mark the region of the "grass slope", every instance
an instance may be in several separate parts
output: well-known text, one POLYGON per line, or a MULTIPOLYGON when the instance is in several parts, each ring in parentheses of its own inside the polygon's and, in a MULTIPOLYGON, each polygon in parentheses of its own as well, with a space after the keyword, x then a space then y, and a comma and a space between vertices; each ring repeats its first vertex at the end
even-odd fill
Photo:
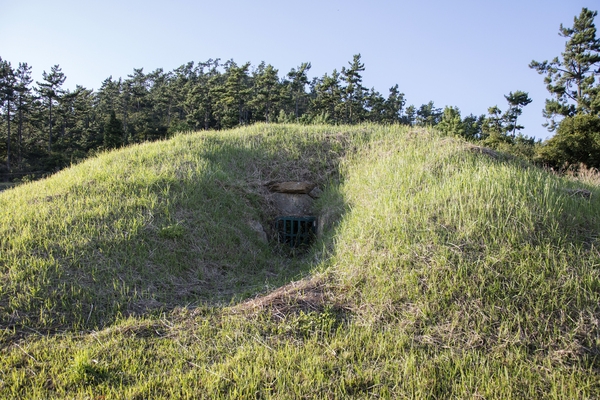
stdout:
POLYGON ((265 182, 282 178, 326 182, 328 171, 335 174, 335 166, 326 166, 327 153, 336 150, 319 140, 309 141, 303 137, 292 137, 276 129, 256 128, 249 134, 238 131, 176 137, 173 141, 135 146, 101 156, 58 174, 51 179, 23 186, 3 193, 0 199, 0 264, 3 277, 0 291, 1 321, 9 321, 8 327, 27 327, 42 331, 99 328, 122 316, 197 302, 228 302, 237 297, 244 297, 281 283, 302 271, 297 262, 286 257, 274 255, 271 247, 263 243, 252 229, 251 221, 260 221, 266 229, 272 216, 263 194, 265 182))
POLYGON ((7 398, 343 398, 347 397, 440 398, 591 398, 600 396, 600 256, 598 252, 599 210, 598 189, 551 175, 517 161, 470 151, 471 146, 430 132, 368 125, 356 127, 316 127, 261 125, 226 132, 183 135, 166 142, 137 146, 103 155, 43 181, 14 188, 0 194, 0 308, 3 354, 0 366, 0 395, 7 398), (283 179, 316 180, 325 191, 317 206, 327 229, 308 253, 292 258, 282 248, 261 242, 249 223, 258 220, 266 227, 273 214, 263 192, 265 182, 283 179), (591 198, 576 196, 567 190, 583 187, 592 193, 591 198), (304 278, 261 297, 252 297, 309 274, 304 278))

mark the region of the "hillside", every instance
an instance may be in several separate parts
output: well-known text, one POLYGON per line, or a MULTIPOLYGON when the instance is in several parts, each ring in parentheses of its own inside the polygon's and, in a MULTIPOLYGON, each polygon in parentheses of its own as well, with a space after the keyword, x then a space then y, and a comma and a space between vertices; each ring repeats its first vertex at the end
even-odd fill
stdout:
POLYGON ((600 398, 600 256, 599 252, 600 210, 597 187, 561 178, 502 155, 429 131, 377 125, 347 126, 258 125, 229 131, 196 133, 103 154, 43 180, 0 192, 0 310, 1 332, 0 397, 9 398, 465 398, 600 398), (310 249, 295 252, 273 240, 264 242, 254 228, 258 221, 272 240, 271 223, 276 214, 268 198, 266 183, 285 180, 314 181, 324 192, 314 205, 324 229, 310 249), (578 196, 576 189, 586 189, 592 196, 578 196))

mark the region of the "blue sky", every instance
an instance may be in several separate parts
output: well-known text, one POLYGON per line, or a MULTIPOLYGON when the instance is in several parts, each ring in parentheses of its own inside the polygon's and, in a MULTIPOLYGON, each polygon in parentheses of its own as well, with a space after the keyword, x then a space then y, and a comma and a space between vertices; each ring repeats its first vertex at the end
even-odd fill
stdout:
POLYGON ((519 90, 527 91, 534 102, 526 107, 520 122, 525 126, 524 134, 543 139, 550 135, 543 126, 542 108, 548 95, 542 77, 527 67, 531 60, 541 61, 559 56, 564 49, 565 40, 557 34, 560 24, 570 26, 583 7, 600 11, 600 0, 587 1, 567 0, 444 1, 440 0, 400 1, 369 0, 277 1, 268 0, 158 1, 106 0, 101 2, 82 0, 0 0, 0 57, 17 66, 19 62, 26 62, 33 67, 34 78, 40 81, 42 72, 59 63, 67 77, 66 87, 73 88, 76 84, 95 89, 109 76, 126 78, 137 67, 149 72, 157 68, 171 70, 190 61, 204 61, 210 58, 233 59, 239 63, 250 61, 254 66, 264 61, 279 69, 280 78, 306 60, 311 62, 310 78, 347 66, 354 54, 361 53, 366 70, 363 74, 363 85, 376 89, 386 96, 390 87, 397 83, 409 103, 419 106, 432 100, 440 108, 446 105, 459 106, 462 115, 486 113, 489 106, 497 105, 504 111, 507 104, 503 95, 519 90))

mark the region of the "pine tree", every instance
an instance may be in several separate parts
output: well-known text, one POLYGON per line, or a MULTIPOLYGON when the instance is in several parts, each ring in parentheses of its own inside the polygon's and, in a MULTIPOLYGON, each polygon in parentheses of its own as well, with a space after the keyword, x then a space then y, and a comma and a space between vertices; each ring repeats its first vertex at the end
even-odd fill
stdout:
POLYGON ((90 143, 95 143, 94 148, 101 144, 101 138, 94 140, 94 136, 99 136, 100 127, 95 123, 94 106, 94 97, 91 90, 85 88, 78 84, 74 91, 65 90, 56 109, 56 127, 59 129, 55 144, 60 146, 61 151, 70 153, 73 159, 78 159, 83 157, 82 151, 89 150, 90 143))
POLYGON ((416 121, 417 125, 424 126, 434 126, 438 124, 441 118, 442 114, 442 109, 438 108, 435 108, 433 100, 428 103, 422 105, 416 112, 416 121))
POLYGON ((201 63, 194 69, 193 76, 186 85, 186 97, 184 103, 187 125, 196 129, 200 127, 206 130, 210 129, 213 125, 215 119, 213 114, 216 103, 221 93, 220 89, 222 86, 222 74, 218 71, 219 63, 219 59, 210 59, 205 62, 201 63))
POLYGON ((0 109, 3 105, 6 114, 7 132, 7 137, 6 142, 7 146, 6 161, 6 167, 9 172, 11 169, 11 112, 14 107, 16 80, 14 71, 11 66, 10 62, 0 59, 0 109))
POLYGON ((186 100, 191 89, 198 79, 194 66, 194 62, 190 62, 175 69, 171 74, 169 81, 169 90, 172 102, 172 121, 169 126, 169 132, 180 131, 189 131, 191 128, 187 125, 186 104, 186 100))
POLYGON ((476 116, 471 114, 463 119, 463 125, 465 129, 464 133, 464 137, 468 140, 479 140, 483 139, 483 134, 482 127, 484 123, 485 119, 485 115, 476 116))
POLYGON ((445 135, 450 136, 456 136, 465 137, 465 126, 461 118, 460 110, 456 107, 446 106, 443 111, 439 124, 437 126, 440 131, 445 135))
POLYGON ((579 114, 572 117, 567 117, 561 121, 555 135, 550 138, 538 151, 538 158, 542 161, 558 168, 563 168, 569 165, 577 165, 582 163, 591 168, 600 168, 600 119, 597 115, 583 114, 579 114))
POLYGON ((350 124, 358 122, 362 119, 364 112, 364 105, 366 90, 362 85, 362 77, 359 73, 364 71, 365 67, 363 63, 361 63, 361 54, 357 54, 353 56, 353 61, 349 62, 350 68, 343 68, 341 73, 343 81, 347 84, 344 90, 344 99, 346 112, 345 119, 350 124))
POLYGON ((406 108, 405 114, 401 117, 401 123, 402 123, 409 126, 413 126, 416 122, 417 108, 413 105, 411 105, 406 108))
POLYGON ((386 122, 386 101, 382 95, 372 87, 365 98, 365 106, 367 110, 368 120, 372 122, 379 123, 386 122))
POLYGON ((112 149, 120 147, 124 143, 122 142, 123 132, 122 123, 117 119, 114 111, 112 111, 109 117, 104 126, 104 139, 103 143, 105 149, 112 149))
POLYGON ((340 75, 335 68, 330 77, 326 72, 322 78, 315 80, 313 86, 314 96, 311 113, 313 118, 318 118, 323 122, 327 121, 335 123, 340 122, 340 116, 343 105, 343 95, 342 88, 340 85, 340 75))
POLYGON ((15 74, 16 80, 15 90, 16 92, 16 100, 15 100, 18 124, 17 122, 18 152, 18 162, 20 168, 22 164, 23 154, 23 129, 26 117, 30 112, 31 104, 33 100, 32 97, 30 85, 33 81, 31 74, 31 67, 26 63, 19 63, 19 67, 17 69, 15 74))
POLYGON ((509 95, 504 96, 510 106, 503 116, 503 119, 505 123, 505 130, 506 134, 511 134, 514 139, 518 130, 525 128, 521 125, 517 125, 517 121, 518 118, 522 113, 523 106, 524 107, 532 102, 527 93, 522 91, 517 91, 514 93, 510 92, 509 95))
POLYGON ((488 136, 492 135, 499 136, 503 135, 504 129, 503 120, 502 116, 502 112, 498 106, 493 106, 488 108, 488 117, 486 117, 484 124, 484 133, 488 136))
POLYGON ((600 74, 600 40, 596 36, 596 30, 594 22, 597 12, 583 8, 579 16, 574 18, 573 28, 567 28, 560 24, 559 35, 568 39, 565 45, 565 50, 562 54, 562 59, 555 57, 551 62, 545 61, 541 62, 533 61, 529 64, 529 67, 546 76, 544 80, 550 93, 555 98, 546 100, 544 115, 549 121, 546 125, 553 132, 557 126, 556 117, 566 117, 578 114, 600 114, 600 87, 594 78, 600 74))
POLYGON ((115 80, 110 76, 102 82, 101 86, 96 95, 97 99, 97 109, 102 117, 106 117, 110 116, 111 111, 117 112, 118 108, 118 99, 120 95, 122 89, 122 85, 119 81, 115 80))
POLYGON ((234 61, 228 61, 225 65, 226 70, 223 85, 219 90, 220 96, 216 103, 221 109, 219 113, 221 120, 221 127, 228 128, 238 125, 245 125, 249 120, 249 111, 247 107, 249 98, 251 91, 248 73, 250 62, 248 62, 239 67, 234 61))
POLYGON ((71 102, 72 118, 72 122, 70 130, 70 139, 74 158, 77 159, 85 157, 86 152, 101 145, 102 141, 100 134, 101 127, 97 119, 97 110, 95 110, 95 95, 91 89, 86 89, 78 84, 73 94, 73 101, 71 102))
POLYGON ((172 84, 173 76, 171 72, 164 72, 161 67, 148 75, 149 83, 149 101, 151 105, 150 110, 150 125, 154 138, 166 136, 169 128, 171 124, 174 113, 176 95, 172 84))
POLYGON ((99 120, 96 129, 90 129, 90 124, 86 124, 87 126, 85 137, 83 140, 83 147, 88 150, 101 146, 103 142, 102 127, 105 121, 110 117, 111 113, 119 114, 123 116, 123 123, 124 137, 128 131, 127 125, 128 113, 131 101, 131 92, 129 82, 122 83, 121 79, 117 80, 110 76, 103 81, 100 88, 95 95, 95 103, 94 112, 99 120))
POLYGON ((78 94, 67 89, 63 93, 58 103, 55 114, 56 126, 56 145, 60 145, 61 151, 64 151, 70 147, 73 143, 73 132, 70 128, 74 125, 74 103, 77 95, 78 94))
POLYGON ((300 116, 300 103, 302 99, 306 97, 305 87, 309 83, 307 75, 308 70, 312 67, 310 62, 305 62, 300 65, 297 70, 293 68, 287 75, 290 80, 290 88, 292 93, 292 97, 294 102, 294 114, 297 121, 300 116))
POLYGON ((38 88, 37 90, 41 96, 47 99, 48 110, 49 114, 48 123, 48 151, 52 151, 52 129, 53 123, 52 110, 53 106, 57 100, 62 95, 62 91, 61 87, 66 78, 59 65, 54 65, 51 69, 50 73, 43 72, 43 76, 44 82, 37 82, 38 88))
POLYGON ((400 122, 401 118, 400 116, 403 108, 405 104, 404 93, 400 93, 397 84, 390 88, 388 97, 385 102, 384 121, 390 123, 395 123, 400 122))
POLYGON ((254 96, 251 103, 256 109, 258 113, 264 115, 265 122, 270 122, 272 117, 273 107, 281 98, 281 88, 279 84, 278 71, 270 64, 266 66, 263 61, 254 73, 253 79, 254 83, 254 96))
POLYGON ((143 73, 143 68, 138 69, 134 68, 133 74, 128 75, 128 79, 123 82, 122 91, 126 92, 131 102, 132 108, 130 113, 128 113, 128 124, 130 128, 132 140, 139 142, 146 141, 150 139, 152 135, 151 128, 151 110, 149 98, 149 76, 143 73))

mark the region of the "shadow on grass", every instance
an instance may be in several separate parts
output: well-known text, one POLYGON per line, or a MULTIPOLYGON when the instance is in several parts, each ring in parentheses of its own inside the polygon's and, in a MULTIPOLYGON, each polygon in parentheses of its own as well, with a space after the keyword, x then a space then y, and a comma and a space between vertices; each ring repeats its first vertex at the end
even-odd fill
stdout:
MULTIPOLYGON (((108 155, 108 163, 125 163, 118 174, 100 179, 101 170, 90 170, 85 181, 73 185, 64 193, 26 200, 33 205, 48 208, 49 212, 37 214, 35 223, 46 227, 45 233, 30 239, 21 252, 13 250, 10 258, 0 259, 0 265, 20 272, 19 278, 9 282, 0 290, 0 343, 9 343, 33 333, 47 333, 101 329, 131 315, 156 315, 180 307, 222 307, 265 293, 308 275, 316 265, 315 248, 291 256, 288 248, 277 243, 270 227, 275 215, 267 195, 266 183, 273 180, 310 180, 334 194, 338 178, 340 151, 332 151, 334 144, 323 141, 277 136, 256 135, 245 139, 223 139, 213 134, 198 140, 198 136, 181 136, 157 159, 144 155, 129 159, 119 152, 108 155), (88 215, 81 196, 105 198, 111 208, 103 215, 88 215), (269 238, 268 242, 255 230, 256 222, 260 223, 269 238), (152 178, 136 179, 141 170, 152 178), (97 228, 90 234, 89 225, 97 228)), ((336 224, 329 213, 327 230, 336 224)), ((329 247, 325 239, 321 239, 318 246, 329 247)), ((329 212, 321 200, 320 210, 329 212)))

